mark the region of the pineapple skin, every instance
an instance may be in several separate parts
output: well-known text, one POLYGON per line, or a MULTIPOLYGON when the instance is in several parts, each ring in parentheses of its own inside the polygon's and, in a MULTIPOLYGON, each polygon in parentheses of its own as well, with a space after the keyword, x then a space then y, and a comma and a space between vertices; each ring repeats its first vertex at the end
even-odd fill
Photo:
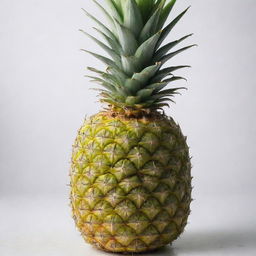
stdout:
POLYGON ((73 147, 71 175, 71 203, 74 219, 77 227, 86 241, 99 249, 111 252, 133 253, 151 251, 162 247, 177 239, 184 230, 190 212, 191 194, 191 165, 188 146, 179 126, 172 119, 165 116, 154 118, 130 119, 110 116, 102 112, 86 120, 79 131, 73 147))

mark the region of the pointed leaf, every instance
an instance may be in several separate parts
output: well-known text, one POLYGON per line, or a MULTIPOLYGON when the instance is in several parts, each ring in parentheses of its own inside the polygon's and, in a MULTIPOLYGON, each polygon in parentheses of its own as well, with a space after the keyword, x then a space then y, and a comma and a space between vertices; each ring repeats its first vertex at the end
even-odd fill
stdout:
POLYGON ((148 100, 144 100, 143 105, 146 107, 150 107, 151 109, 153 102, 154 104, 154 100, 150 99, 146 99, 148 100))
POLYGON ((159 74, 154 77, 150 80, 150 83, 158 83, 162 81, 162 80, 168 76, 172 75, 172 73, 168 73, 166 74, 159 74))
POLYGON ((104 74, 106 73, 102 71, 94 68, 92 67, 87 67, 88 70, 101 75, 104 74))
POLYGON ((156 88, 155 92, 159 92, 172 82, 180 80, 186 80, 185 78, 176 76, 174 76, 170 78, 163 81, 163 83, 164 83, 166 84, 161 86, 157 88, 156 88))
POLYGON ((155 51, 155 47, 161 34, 161 32, 159 32, 157 33, 151 37, 140 46, 137 50, 135 54, 135 56, 139 59, 143 66, 147 65, 148 63, 152 58, 155 51))
POLYGON ((132 76, 134 73, 138 72, 140 68, 139 62, 138 58, 137 60, 134 56, 121 56, 122 67, 124 71, 128 76, 132 76))
POLYGON ((101 98, 100 102, 105 103, 109 105, 118 106, 118 103, 114 100, 110 99, 106 97, 103 96, 105 95, 101 95, 102 99, 101 98))
POLYGON ((158 28, 161 29, 164 25, 168 17, 176 2, 176 0, 171 0, 163 9, 161 13, 160 19, 159 21, 158 28))
POLYGON ((109 72, 121 81, 121 83, 124 83, 127 78, 128 80, 128 76, 119 68, 109 67, 107 68, 107 72, 109 72))
POLYGON ((170 105, 167 103, 156 103, 152 104, 152 107, 156 109, 163 110, 163 107, 167 107, 170 108, 170 105))
POLYGON ((184 68, 189 68, 192 66, 186 65, 183 65, 179 66, 174 66, 163 69, 158 71, 157 74, 158 75, 168 74, 174 71, 184 68))
POLYGON ((127 102, 125 103, 129 105, 132 106, 140 102, 140 98, 136 96, 129 96, 130 97, 127 97, 125 102, 127 102))
POLYGON ((179 15, 171 22, 165 27, 158 42, 157 47, 158 48, 160 47, 162 43, 166 38, 170 32, 178 22, 184 15, 187 11, 190 8, 188 8, 179 15))
POLYGON ((153 15, 150 18, 145 25, 142 30, 139 38, 139 42, 142 43, 144 42, 154 34, 157 32, 156 28, 159 20, 160 14, 160 9, 157 9, 153 15))
POLYGON ((155 4, 155 9, 159 8, 163 8, 166 2, 166 0, 157 0, 155 4))
POLYGON ((123 53, 122 50, 122 49, 118 41, 117 40, 113 40, 104 33, 98 29, 97 28, 93 28, 100 34, 101 34, 101 35, 109 45, 112 49, 113 50, 118 54, 119 54, 119 55, 123 53))
POLYGON ((162 64, 162 65, 175 56, 180 53, 192 47, 197 46, 195 45, 192 45, 185 47, 178 50, 174 52, 172 52, 164 56, 159 60, 162 64))
POLYGON ((182 77, 174 76, 170 78, 158 83, 151 84, 145 88, 155 89, 154 90, 154 92, 158 92, 162 90, 164 88, 170 83, 174 81, 180 80, 184 80, 184 78, 182 77))
POLYGON ((101 95, 106 98, 110 99, 114 101, 119 101, 124 102, 127 96, 123 95, 119 94, 121 93, 107 92, 103 92, 101 95))
POLYGON ((107 12, 103 6, 102 8, 102 4, 101 6, 96 0, 93 0, 94 2, 99 8, 103 13, 104 15, 107 19, 109 23, 112 27, 115 27, 114 22, 112 18, 108 12, 107 12))
MULTIPOLYGON (((152 10, 154 6, 154 1, 150 0, 136 0, 138 6, 140 10, 143 17, 144 24, 147 20, 148 20, 152 12, 152 10)), ((120 0, 122 1, 124 0, 120 0)))
POLYGON ((137 93, 137 91, 141 88, 141 84, 138 80, 132 79, 130 79, 130 78, 126 80, 125 83, 125 88, 127 88, 133 95, 137 93))
POLYGON ((174 101, 169 97, 161 97, 160 95, 156 95, 151 97, 155 100, 155 104, 156 103, 169 102, 167 101, 172 102, 174 103, 174 101))
POLYGON ((124 26, 126 27, 137 37, 142 29, 143 25, 142 17, 135 0, 126 0, 125 3, 125 9, 124 22, 124 26))
POLYGON ((114 17, 117 21, 121 23, 122 21, 122 14, 119 12, 121 11, 118 6, 114 0, 104 0, 107 2, 109 9, 110 12, 112 17, 114 17))
POLYGON ((157 94, 160 95, 171 95, 180 94, 176 91, 181 90, 185 90, 188 88, 182 87, 178 87, 176 88, 169 89, 163 90, 162 90, 157 94))
POLYGON ((108 66, 110 66, 118 69, 118 67, 115 63, 115 62, 105 57, 95 53, 88 51, 84 49, 80 49, 83 51, 88 53, 92 55, 96 58, 98 59, 108 66))
POLYGON ((127 28, 123 26, 119 23, 116 20, 116 25, 119 41, 125 55, 130 55, 128 56, 134 55, 135 52, 138 47, 138 43, 135 37, 131 31, 127 28))
POLYGON ((162 57, 167 53, 174 47, 189 37, 193 35, 194 34, 191 34, 187 35, 179 39, 169 43, 166 45, 162 47, 156 52, 154 56, 154 60, 158 60, 162 57))
POLYGON ((137 96, 138 96, 142 99, 140 100, 144 100, 148 98, 152 95, 153 91, 153 89, 143 89, 137 92, 137 96))
POLYGON ((94 80, 91 81, 99 83, 100 85, 109 90, 112 92, 116 92, 116 89, 114 85, 105 81, 106 80, 101 79, 97 77, 91 76, 85 76, 94 80))
POLYGON ((160 64, 156 64, 152 66, 150 66, 144 69, 139 73, 135 73, 132 78, 138 81, 143 85, 148 82, 149 79, 154 76, 157 71, 159 70, 160 64))
POLYGON ((115 76, 109 73, 108 73, 101 71, 98 70, 92 67, 88 67, 86 68, 92 72, 96 73, 100 76, 105 80, 108 82, 108 81, 120 88, 122 83, 123 82, 119 80, 121 79, 117 79, 119 78, 115 76))
POLYGON ((158 83, 154 83, 147 86, 146 89, 152 89, 157 92, 158 91, 159 91, 165 87, 168 83, 169 82, 160 82, 158 83))
POLYGON ((83 33, 90 38, 95 42, 104 50, 109 54, 116 63, 120 65, 121 64, 121 60, 119 55, 114 52, 116 51, 114 51, 103 43, 97 39, 86 32, 82 30, 79 30, 83 33))
POLYGON ((183 80, 188 81, 184 78, 179 76, 174 76, 170 78, 163 81, 164 82, 168 81, 168 83, 179 80, 183 80))
POLYGON ((167 76, 172 75, 172 72, 176 70, 188 67, 191 67, 189 66, 174 66, 172 67, 163 69, 157 72, 156 76, 150 81, 153 83, 160 82, 161 80, 167 76))
POLYGON ((102 23, 93 16, 86 11, 85 9, 82 9, 88 17, 89 17, 98 24, 100 28, 104 31, 104 33, 108 36, 113 40, 116 40, 116 38, 114 34, 102 23))

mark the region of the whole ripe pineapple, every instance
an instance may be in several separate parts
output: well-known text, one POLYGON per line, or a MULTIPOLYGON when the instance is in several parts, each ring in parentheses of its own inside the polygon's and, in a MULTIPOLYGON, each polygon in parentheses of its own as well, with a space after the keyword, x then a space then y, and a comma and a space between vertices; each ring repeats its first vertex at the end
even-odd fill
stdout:
POLYGON ((190 213, 191 191, 191 166, 188 147, 180 129, 173 119, 166 116, 160 111, 181 88, 173 87, 172 82, 183 78, 172 75, 173 71, 189 66, 174 66, 163 68, 164 64, 177 54, 193 46, 188 46, 175 51, 170 50, 175 46, 191 35, 186 36, 162 46, 163 41, 187 10, 183 12, 165 27, 163 27, 175 3, 175 0, 168 1, 162 0, 106 0, 107 9, 94 1, 103 12, 109 23, 109 27, 85 11, 98 25, 97 30, 103 37, 108 45, 85 33, 109 54, 109 58, 90 52, 94 56, 105 63, 108 68, 103 72, 89 66, 89 70, 98 75, 90 77, 102 86, 100 90, 101 101, 109 106, 101 112, 86 120, 78 133, 73 149, 71 175, 71 202, 75 221, 85 240, 100 249, 113 252, 140 252, 153 250, 165 246, 177 238, 183 231, 190 213))

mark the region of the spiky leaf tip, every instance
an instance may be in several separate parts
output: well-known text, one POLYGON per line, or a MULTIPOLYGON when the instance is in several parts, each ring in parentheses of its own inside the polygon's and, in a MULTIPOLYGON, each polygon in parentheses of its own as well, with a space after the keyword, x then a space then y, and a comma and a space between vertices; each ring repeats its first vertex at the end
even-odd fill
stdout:
POLYGON ((96 31, 104 38, 104 43, 86 32, 81 31, 105 51, 108 55, 107 57, 93 52, 89 49, 83 50, 89 53, 104 63, 107 67, 105 71, 100 71, 93 68, 88 69, 96 74, 93 80, 105 88, 101 94, 101 101, 106 103, 117 109, 133 109, 137 111, 147 111, 160 109, 164 106, 168 106, 170 101, 173 102, 171 98, 177 94, 179 90, 185 88, 175 86, 176 81, 183 78, 173 75, 172 72, 190 66, 184 65, 165 67, 173 57, 195 45, 184 46, 179 49, 171 50, 193 34, 190 34, 179 39, 162 44, 167 40, 168 36, 187 11, 187 9, 169 22, 167 21, 177 0, 105 0, 106 5, 101 5, 98 1, 93 0, 106 18, 107 23, 96 18, 85 10, 86 15, 92 19, 97 25, 96 31))

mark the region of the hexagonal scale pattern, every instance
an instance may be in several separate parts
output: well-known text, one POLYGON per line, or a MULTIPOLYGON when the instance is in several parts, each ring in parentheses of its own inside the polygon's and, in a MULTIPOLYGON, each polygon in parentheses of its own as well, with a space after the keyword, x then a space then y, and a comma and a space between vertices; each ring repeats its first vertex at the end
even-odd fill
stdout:
POLYGON ((163 117, 155 119, 120 119, 108 116, 103 113, 99 113, 86 121, 79 131, 73 149, 71 174, 71 201, 74 219, 85 240, 100 249, 113 252, 138 252, 149 251, 167 245, 177 238, 183 232, 190 211, 191 193, 191 167, 188 147, 186 141, 178 125, 170 118, 163 117))

